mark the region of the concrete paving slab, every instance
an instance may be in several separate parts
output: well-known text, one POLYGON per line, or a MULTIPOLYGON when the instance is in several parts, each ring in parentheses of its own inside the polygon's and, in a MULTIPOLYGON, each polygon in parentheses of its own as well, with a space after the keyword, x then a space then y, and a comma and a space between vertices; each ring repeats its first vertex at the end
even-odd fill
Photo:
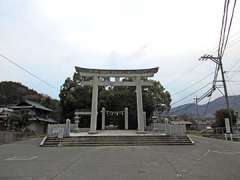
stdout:
POLYGON ((152 132, 148 131, 145 131, 145 133, 137 133, 137 131, 135 130, 98 130, 97 133, 91 134, 90 134, 87 132, 81 132, 75 133, 77 132, 72 132, 71 131, 70 136, 74 137, 81 136, 87 136, 85 137, 90 136, 150 136, 154 135, 159 136, 163 136, 167 135, 165 133, 161 133, 156 131, 157 132, 151 131, 152 132))

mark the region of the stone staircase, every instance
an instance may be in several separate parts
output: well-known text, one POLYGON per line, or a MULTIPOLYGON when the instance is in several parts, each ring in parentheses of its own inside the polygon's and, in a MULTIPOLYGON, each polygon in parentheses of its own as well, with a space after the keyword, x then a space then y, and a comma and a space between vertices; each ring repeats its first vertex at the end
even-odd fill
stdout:
POLYGON ((156 135, 140 136, 136 135, 134 136, 84 136, 70 137, 66 137, 61 140, 61 144, 59 139, 54 137, 48 137, 44 138, 40 145, 41 146, 46 147, 67 146, 143 146, 164 145, 191 145, 195 143, 187 136, 168 136, 156 135))

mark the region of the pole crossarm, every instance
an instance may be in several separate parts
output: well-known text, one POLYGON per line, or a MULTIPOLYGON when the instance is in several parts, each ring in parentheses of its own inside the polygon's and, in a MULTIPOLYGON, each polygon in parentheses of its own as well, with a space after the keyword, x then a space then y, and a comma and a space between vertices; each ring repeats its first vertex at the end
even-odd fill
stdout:
POLYGON ((202 61, 210 60, 219 65, 221 64, 221 57, 215 57, 212 55, 204 55, 200 57, 199 60, 202 61))

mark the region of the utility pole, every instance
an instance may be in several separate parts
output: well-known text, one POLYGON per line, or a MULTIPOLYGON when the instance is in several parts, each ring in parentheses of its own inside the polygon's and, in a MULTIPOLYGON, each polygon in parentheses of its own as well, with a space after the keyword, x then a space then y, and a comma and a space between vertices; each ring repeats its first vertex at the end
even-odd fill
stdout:
POLYGON ((225 78, 225 74, 223 68, 222 60, 220 57, 220 69, 222 77, 222 79, 224 90, 225 97, 227 109, 229 114, 230 123, 230 127, 233 125, 232 116, 230 109, 229 100, 227 88, 225 78))
POLYGON ((219 70, 220 70, 222 78, 222 81, 224 89, 224 93, 226 104, 227 109, 229 114, 230 123, 230 127, 233 125, 231 111, 230 111, 228 94, 227 89, 223 67, 222 60, 224 53, 225 52, 229 36, 235 9, 236 3, 237 0, 233 0, 232 9, 233 10, 229 10, 229 8, 230 0, 225 0, 224 3, 224 7, 222 19, 222 23, 220 32, 220 36, 217 53, 218 53, 217 57, 215 57, 212 55, 205 55, 200 58, 200 60, 209 60, 213 61, 216 65, 216 66, 213 83, 212 88, 205 94, 208 95, 210 98, 215 88, 216 90, 216 84, 218 81, 217 79, 219 70), (230 19, 227 17, 230 16, 230 19))
POLYGON ((216 68, 214 82, 213 81, 214 87, 217 81, 218 83, 217 77, 219 69, 220 70, 222 78, 222 81, 221 81, 223 84, 224 89, 224 93, 226 105, 227 110, 228 110, 230 122, 230 126, 232 126, 233 125, 231 113, 230 108, 228 94, 225 78, 225 74, 223 69, 222 58, 221 56, 217 57, 215 57, 211 55, 206 55, 202 56, 199 60, 206 61, 206 60, 210 60, 217 64, 217 67, 216 68))
POLYGON ((198 100, 197 95, 195 99, 194 97, 195 103, 195 105, 196 117, 199 118, 199 114, 198 105, 198 100))

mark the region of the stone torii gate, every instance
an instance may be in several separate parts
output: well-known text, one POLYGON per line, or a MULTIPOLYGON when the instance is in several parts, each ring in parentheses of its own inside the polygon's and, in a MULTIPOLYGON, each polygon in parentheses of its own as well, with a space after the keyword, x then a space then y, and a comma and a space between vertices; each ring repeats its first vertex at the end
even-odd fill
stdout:
POLYGON ((98 98, 98 86, 136 86, 137 109, 138 130, 137 133, 144 133, 144 122, 143 113, 142 90, 142 86, 152 86, 153 82, 148 80, 148 77, 153 77, 158 71, 158 67, 154 68, 147 69, 125 70, 117 70, 95 69, 91 69, 79 67, 75 67, 76 72, 75 76, 78 76, 79 81, 79 85, 86 86, 93 86, 92 95, 92 101, 91 116, 90 129, 89 134, 96 133, 97 122, 98 98), (122 78, 128 78, 130 81, 122 81, 121 77, 122 78))

